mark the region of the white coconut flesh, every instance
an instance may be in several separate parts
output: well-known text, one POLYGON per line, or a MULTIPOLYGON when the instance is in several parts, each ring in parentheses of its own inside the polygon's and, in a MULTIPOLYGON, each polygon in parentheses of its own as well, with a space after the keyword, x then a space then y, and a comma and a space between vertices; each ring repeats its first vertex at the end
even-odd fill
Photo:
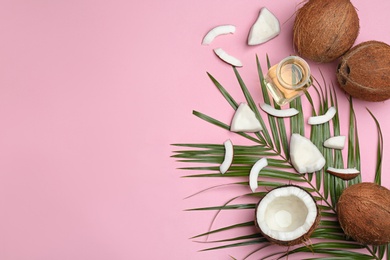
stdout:
POLYGON ((242 63, 240 60, 224 51, 222 48, 216 48, 215 50, 214 48, 214 53, 223 61, 227 63, 236 67, 242 67, 242 63))
POLYGON ((355 168, 338 168, 328 167, 327 170, 329 172, 343 174, 358 174, 361 172, 355 168))
POLYGON ((291 117, 298 114, 299 112, 298 110, 294 108, 282 109, 277 109, 268 104, 264 103, 262 103, 261 105, 260 103, 260 108, 266 113, 276 117, 283 117, 281 118, 287 117, 291 117))
POLYGON ((328 167, 327 170, 327 172, 331 174, 344 180, 350 180, 356 178, 360 173, 360 171, 355 168, 338 168, 328 167))
POLYGON ((256 213, 256 219, 259 227, 264 234, 276 240, 283 241, 291 241, 299 238, 310 231, 317 218, 317 207, 312 197, 307 192, 300 188, 293 186, 287 186, 285 187, 277 188, 269 192, 259 203, 256 213))
POLYGON ((224 142, 224 151, 225 149, 224 159, 221 165, 220 166, 220 172, 223 174, 227 172, 231 165, 233 160, 233 152, 234 154, 233 144, 230 139, 229 139, 224 142))
POLYGON ((207 45, 211 44, 214 39, 218 36, 228 34, 232 34, 236 31, 236 27, 233 25, 221 25, 213 28, 205 35, 202 41, 202 45, 207 45))
POLYGON ((239 106, 236 110, 231 123, 230 130, 233 132, 257 132, 262 130, 262 127, 254 112, 253 112, 247 104, 243 102, 239 106))
POLYGON ((248 45, 256 45, 264 43, 279 35, 280 31, 280 25, 279 21, 274 14, 270 12, 267 8, 262 8, 259 13, 258 18, 252 26, 249 33, 248 40, 248 45))
POLYGON ((325 141, 323 144, 325 147, 333 149, 340 149, 340 150, 344 148, 345 144, 346 137, 344 136, 333 136, 335 137, 331 137, 326 140, 325 141))
POLYGON ((334 107, 330 107, 325 114, 317 116, 313 116, 308 119, 308 124, 312 125, 316 125, 323 124, 329 121, 335 116, 336 112, 336 108, 334 107))
POLYGON ((296 134, 292 134, 290 141, 290 156, 292 164, 298 173, 310 173, 321 170, 324 166, 326 161, 324 157, 317 147, 307 138, 295 133, 296 134))
POLYGON ((261 170, 268 165, 268 162, 266 158, 260 158, 252 167, 249 176, 249 184, 252 191, 253 193, 258 187, 258 177, 261 170))

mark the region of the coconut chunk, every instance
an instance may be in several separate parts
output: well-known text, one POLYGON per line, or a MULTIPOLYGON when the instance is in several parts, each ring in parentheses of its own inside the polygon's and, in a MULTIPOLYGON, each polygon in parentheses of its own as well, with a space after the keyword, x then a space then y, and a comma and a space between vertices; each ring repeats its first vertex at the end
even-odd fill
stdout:
POLYGON ((224 159, 221 165, 220 166, 220 172, 223 174, 227 172, 231 165, 233 160, 233 145, 230 139, 229 139, 224 142, 224 146, 225 152, 224 159))
POLYGON ((269 114, 276 117, 291 117, 298 114, 300 112, 294 108, 284 109, 276 109, 273 107, 265 103, 261 103, 263 104, 260 104, 261 109, 268 114, 269 114))
POLYGON ((252 191, 253 193, 258 187, 258 177, 261 170, 268 165, 268 162, 266 158, 261 158, 253 165, 250 171, 249 178, 249 184, 252 191))
POLYGON ((330 107, 324 115, 317 116, 313 116, 308 119, 308 124, 312 125, 316 125, 325 123, 329 121, 335 116, 336 112, 336 108, 334 107, 330 107))
POLYGON ((329 167, 327 168, 327 172, 331 174, 344 180, 350 180, 355 178, 361 173, 355 168, 343 168, 345 169, 329 167))
POLYGON ((340 150, 344 148, 345 144, 346 137, 344 136, 333 136, 335 137, 331 137, 326 140, 325 141, 323 144, 325 147, 333 149, 340 149, 340 150))
POLYGON ((280 31, 280 25, 279 21, 274 14, 270 12, 267 8, 264 7, 260 10, 258 18, 252 26, 249 33, 248 40, 248 45, 256 45, 264 43, 279 35, 280 31))
POLYGON ((233 25, 221 25, 213 28, 205 35, 202 41, 202 45, 208 45, 218 36, 228 34, 232 34, 236 31, 236 27, 233 25))
POLYGON ((242 62, 238 59, 233 56, 232 56, 227 53, 221 48, 216 48, 215 50, 214 48, 214 53, 222 60, 227 63, 236 67, 242 67, 242 62))
POLYGON ((301 188, 293 185, 287 185, 273 189, 264 196, 258 204, 256 211, 256 216, 255 221, 256 225, 264 236, 270 241, 279 245, 290 246, 302 243, 309 238, 311 233, 313 232, 319 221, 319 213, 318 208, 314 199, 308 192, 301 188))
POLYGON ((247 104, 247 103, 242 102, 239 106, 236 111, 234 115, 231 123, 230 130, 233 132, 257 132, 262 130, 262 127, 254 112, 253 112, 247 104))
POLYGON ((307 138, 295 133, 296 134, 292 134, 290 142, 290 155, 292 164, 298 173, 310 173, 315 172, 320 170, 324 167, 325 163, 325 158, 316 146, 307 138))

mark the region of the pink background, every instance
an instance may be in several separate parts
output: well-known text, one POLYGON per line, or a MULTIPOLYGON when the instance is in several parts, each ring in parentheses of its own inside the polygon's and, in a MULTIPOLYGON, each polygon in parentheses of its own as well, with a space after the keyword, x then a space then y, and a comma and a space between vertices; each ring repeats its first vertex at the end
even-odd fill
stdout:
MULTIPOLYGON (((243 100, 231 67, 217 59, 211 48, 221 47, 240 59, 245 66, 239 70, 252 93, 259 94, 256 71, 255 53, 264 65, 266 52, 274 62, 294 53, 291 41, 293 15, 300 1, 270 0, 159 1, 91 0, 50 1, 2 0, 0 7, 0 260, 55 260, 194 259, 229 259, 230 254, 239 259, 247 254, 246 247, 209 252, 196 252, 208 245, 192 242, 189 237, 207 231, 213 212, 184 212, 186 208, 222 204, 238 190, 220 189, 188 199, 184 198, 221 180, 192 180, 180 178, 185 172, 175 169, 181 165, 170 158, 172 149, 170 143, 199 142, 221 143, 229 137, 236 143, 244 143, 238 137, 204 122, 191 114, 193 108, 229 123, 233 111, 207 78, 206 71, 214 75, 239 100, 243 100), (253 48, 246 45, 247 34, 259 11, 264 6, 271 10, 283 24, 281 34, 270 42, 253 48), (217 38, 210 46, 202 46, 200 42, 205 33, 214 26, 228 23, 237 26, 236 34, 217 38)), ((381 123, 385 144, 383 171, 383 185, 390 189, 388 150, 390 143, 389 102, 373 103, 356 101, 355 106, 360 132, 363 181, 373 181, 376 154, 376 127, 366 108, 370 109, 381 123)), ((378 40, 390 43, 388 15, 390 1, 377 1, 353 0, 361 20, 361 31, 356 43, 369 40, 378 40)), ((311 63, 313 74, 318 76, 318 66, 323 71, 328 82, 335 82, 335 63, 320 65, 311 63)), ((215 228, 249 216, 243 211, 245 216, 223 214, 216 220, 215 228)), ((343 94, 339 91, 342 106, 347 106, 343 94)))

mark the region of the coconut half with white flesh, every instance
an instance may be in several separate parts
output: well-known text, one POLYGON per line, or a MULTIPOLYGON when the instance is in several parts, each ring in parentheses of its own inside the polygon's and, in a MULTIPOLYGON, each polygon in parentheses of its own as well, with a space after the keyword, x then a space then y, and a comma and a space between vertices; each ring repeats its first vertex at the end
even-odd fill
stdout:
POLYGON ((290 142, 290 156, 292 164, 298 173, 310 173, 315 172, 321 170, 324 166, 326 161, 324 157, 317 147, 307 138, 295 133, 296 134, 292 134, 290 142))
POLYGON ((261 233, 271 242, 285 246, 293 246, 304 242, 310 238, 310 236, 317 226, 319 222, 320 218, 318 207, 313 197, 306 191, 300 187, 292 185, 286 185, 273 189, 264 196, 257 205, 255 213, 255 222, 261 233))

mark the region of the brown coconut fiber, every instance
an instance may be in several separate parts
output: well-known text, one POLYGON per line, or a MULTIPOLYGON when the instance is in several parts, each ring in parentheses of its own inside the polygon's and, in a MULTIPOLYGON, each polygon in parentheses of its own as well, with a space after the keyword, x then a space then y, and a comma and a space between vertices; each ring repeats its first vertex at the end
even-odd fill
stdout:
POLYGON ((371 245, 383 245, 390 242, 390 190, 382 186, 372 183, 365 182, 353 185, 345 189, 339 199, 337 206, 337 211, 340 224, 346 235, 348 235, 359 243, 371 245))
POLYGON ((355 8, 349 0, 308 0, 297 12, 293 28, 293 43, 298 54, 305 58, 318 62, 330 62, 340 57, 352 47, 359 33, 359 19, 355 8))
POLYGON ((390 98, 390 46, 385 43, 377 41, 367 41, 357 45, 348 51, 342 58, 338 66, 337 72, 337 76, 340 87, 353 97, 367 101, 372 101, 376 102, 386 100, 390 98))

